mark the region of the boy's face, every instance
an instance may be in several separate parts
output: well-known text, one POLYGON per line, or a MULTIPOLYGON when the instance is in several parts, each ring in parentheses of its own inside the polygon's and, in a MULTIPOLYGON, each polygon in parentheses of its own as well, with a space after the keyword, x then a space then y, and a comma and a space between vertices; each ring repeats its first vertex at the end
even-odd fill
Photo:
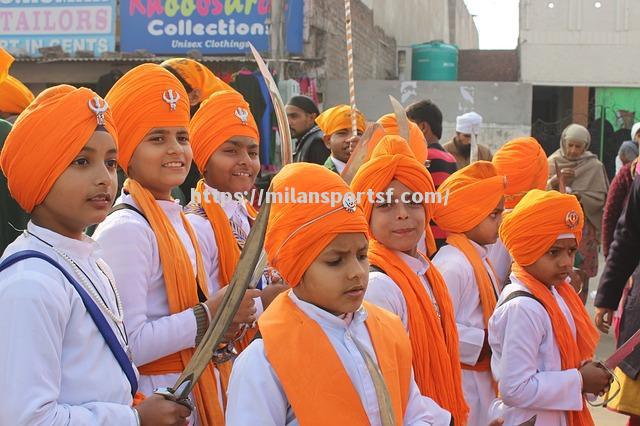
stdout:
POLYGON ((502 216, 504 209, 504 199, 503 197, 494 210, 481 222, 465 234, 469 239, 480 245, 486 245, 495 243, 497 241, 499 229, 502 220, 502 216))
POLYGON ((577 249, 577 243, 575 238, 558 239, 549 250, 539 259, 531 265, 523 267, 525 270, 545 285, 550 286, 559 284, 567 278, 573 269, 574 262, 577 249))
POLYGON ((393 179, 385 192, 392 191, 391 203, 387 203, 388 199, 374 203, 370 223, 370 230, 376 240, 391 250, 401 251, 412 256, 416 255, 418 242, 425 232, 426 216, 423 204, 411 201, 413 192, 405 184, 393 179))
POLYGON ((117 155, 115 142, 109 133, 104 131, 96 131, 68 167, 56 181, 44 201, 33 210, 32 215, 35 223, 63 235, 77 239, 88 226, 102 222, 106 217, 112 205, 117 189, 117 155))
POLYGON ((300 299, 317 306, 335 315, 340 315, 355 311, 361 306, 368 283, 369 264, 367 256, 368 242, 363 233, 338 234, 307 269, 300 282, 293 290, 300 299))
POLYGON ((149 131, 135 150, 129 164, 127 175, 138 182, 152 193, 156 199, 169 199, 172 188, 181 185, 184 181, 190 169, 192 158, 192 153, 187 128, 179 126, 174 127, 164 127, 154 128, 149 131))
POLYGON ((260 170, 259 147, 257 143, 253 138, 245 136, 234 136, 219 147, 212 155, 209 159, 205 168, 204 176, 208 185, 222 192, 236 193, 250 191, 260 170))
MULTIPOLYGON (((351 145, 352 136, 351 129, 341 129, 329 136, 325 135, 323 138, 326 146, 335 158, 345 163, 349 160, 351 153, 350 145, 351 145)), ((358 130, 358 136, 362 136, 362 132, 358 130)))

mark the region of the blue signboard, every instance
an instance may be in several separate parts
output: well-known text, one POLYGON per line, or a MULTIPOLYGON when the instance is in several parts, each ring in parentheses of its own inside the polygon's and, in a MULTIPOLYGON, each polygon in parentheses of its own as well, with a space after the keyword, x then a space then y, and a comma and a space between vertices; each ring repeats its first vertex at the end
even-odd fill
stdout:
POLYGON ((93 51, 97 57, 104 51, 115 51, 115 30, 116 0, 0 0, 0 45, 14 55, 26 54, 32 56, 39 56, 39 48, 60 45, 64 51, 72 54, 77 50, 93 51))
MULTIPOLYGON (((120 18, 121 24, 120 50, 128 52, 140 49, 145 49, 157 54, 176 54, 185 53, 191 50, 197 50, 204 54, 243 54, 249 50, 248 43, 252 43, 259 51, 269 51, 270 13, 271 0, 121 0, 120 18)), ((287 0, 285 6, 286 50, 290 53, 301 54, 303 49, 302 33, 303 25, 303 0, 287 0)))

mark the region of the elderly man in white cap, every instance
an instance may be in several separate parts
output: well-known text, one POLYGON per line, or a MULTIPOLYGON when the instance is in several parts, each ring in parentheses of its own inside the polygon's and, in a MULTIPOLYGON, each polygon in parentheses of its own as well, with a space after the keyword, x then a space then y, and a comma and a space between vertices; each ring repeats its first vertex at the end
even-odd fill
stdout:
MULTIPOLYGON (((477 138, 482 121, 482 117, 478 114, 474 112, 468 112, 456 118, 456 135, 448 142, 443 145, 444 149, 453 155, 456 159, 458 170, 470 164, 471 158, 471 154, 472 141, 477 138)), ((472 160, 479 160, 492 161, 492 155, 489 148, 484 145, 478 144, 477 158, 472 160)))

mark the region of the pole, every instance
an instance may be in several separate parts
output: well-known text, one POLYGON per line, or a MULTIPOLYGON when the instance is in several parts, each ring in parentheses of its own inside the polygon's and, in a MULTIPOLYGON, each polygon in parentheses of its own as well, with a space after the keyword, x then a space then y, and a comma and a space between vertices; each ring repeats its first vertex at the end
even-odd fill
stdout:
POLYGON ((356 109, 355 88, 354 69, 353 58, 353 39, 352 32, 351 9, 350 0, 345 0, 345 18, 346 34, 347 56, 348 79, 349 95, 351 111, 351 120, 352 136, 357 136, 357 126, 356 109))
POLYGON ((604 153, 604 132, 605 114, 606 108, 603 104, 601 107, 601 119, 600 140, 600 159, 601 163, 603 161, 604 153))

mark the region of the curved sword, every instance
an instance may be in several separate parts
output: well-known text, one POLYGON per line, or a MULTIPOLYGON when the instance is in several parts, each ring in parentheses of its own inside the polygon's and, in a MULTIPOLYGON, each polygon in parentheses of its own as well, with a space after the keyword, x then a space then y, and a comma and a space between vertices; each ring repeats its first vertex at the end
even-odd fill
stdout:
POLYGON ((405 110, 401 104, 397 99, 390 95, 389 94, 389 98, 393 108, 396 118, 398 129, 399 136, 406 140, 408 144, 410 134, 409 121, 405 110))

